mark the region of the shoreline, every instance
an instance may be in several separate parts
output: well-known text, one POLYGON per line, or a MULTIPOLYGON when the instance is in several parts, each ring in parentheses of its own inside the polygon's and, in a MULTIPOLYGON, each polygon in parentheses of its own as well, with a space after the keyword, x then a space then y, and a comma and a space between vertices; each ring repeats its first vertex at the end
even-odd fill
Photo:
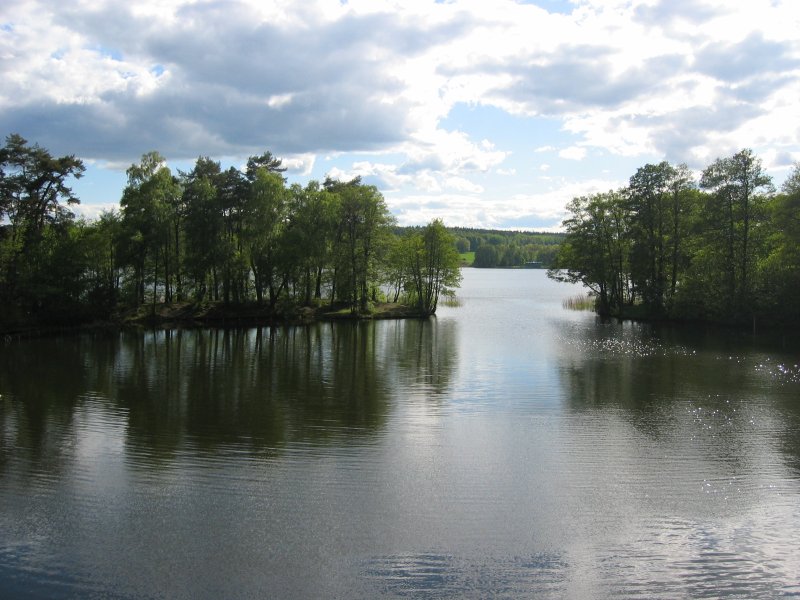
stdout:
POLYGON ((137 328, 170 329, 206 327, 214 328, 306 325, 321 322, 348 321, 358 322, 376 320, 405 319, 426 319, 433 315, 426 314, 416 308, 396 303, 376 303, 369 313, 352 313, 347 305, 325 305, 318 307, 300 307, 285 313, 270 312, 268 307, 255 304, 237 304, 225 305, 221 303, 194 304, 188 301, 170 304, 156 304, 154 313, 152 305, 143 305, 133 309, 127 309, 113 315, 107 319, 74 323, 33 324, 19 325, 0 330, 0 338, 7 342, 17 339, 37 337, 62 333, 80 333, 92 331, 137 328))

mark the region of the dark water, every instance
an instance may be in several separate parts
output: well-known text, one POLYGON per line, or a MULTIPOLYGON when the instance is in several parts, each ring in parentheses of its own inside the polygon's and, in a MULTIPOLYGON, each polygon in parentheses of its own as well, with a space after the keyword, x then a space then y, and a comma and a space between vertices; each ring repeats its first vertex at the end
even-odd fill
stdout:
POLYGON ((0 598, 346 598, 399 597, 472 598, 768 598, 800 595, 800 355, 784 342, 722 332, 659 330, 640 325, 599 322, 592 314, 563 310, 561 300, 577 290, 547 281, 541 271, 466 271, 459 308, 442 307, 436 320, 317 325, 298 328, 94 334, 0 344, 0 598))

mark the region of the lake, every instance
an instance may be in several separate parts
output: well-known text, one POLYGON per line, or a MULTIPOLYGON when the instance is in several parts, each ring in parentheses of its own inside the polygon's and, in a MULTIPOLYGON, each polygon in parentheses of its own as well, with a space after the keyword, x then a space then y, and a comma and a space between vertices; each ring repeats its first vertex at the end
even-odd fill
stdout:
POLYGON ((594 314, 563 309, 561 302, 581 289, 547 280, 543 270, 465 270, 459 308, 440 306, 437 318, 252 329, 98 332, 0 343, 0 597, 12 598, 624 598, 775 597, 800 595, 800 354, 794 340, 756 338, 744 333, 600 321, 594 314))

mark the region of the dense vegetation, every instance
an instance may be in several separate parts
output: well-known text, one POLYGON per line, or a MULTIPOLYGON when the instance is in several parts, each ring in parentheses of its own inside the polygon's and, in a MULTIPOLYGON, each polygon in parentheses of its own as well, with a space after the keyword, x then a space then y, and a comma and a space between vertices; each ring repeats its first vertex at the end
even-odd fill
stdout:
POLYGON ((158 153, 150 152, 127 170, 128 181, 118 211, 106 212, 96 222, 76 221, 68 205, 79 202, 68 185, 70 177, 81 177, 85 166, 74 156, 57 157, 16 135, 9 135, 0 151, 0 300, 3 304, 0 328, 7 329, 34 324, 58 324, 110 318, 121 306, 152 306, 189 301, 230 305, 257 304, 268 315, 287 315, 300 306, 319 306, 324 302, 349 308, 352 313, 368 312, 374 302, 388 299, 414 307, 419 314, 434 314, 440 295, 450 293, 460 280, 455 240, 439 220, 399 236, 392 233, 393 220, 379 191, 359 180, 312 182, 305 186, 285 184, 280 160, 267 153, 249 159, 245 170, 222 170, 219 163, 201 156, 190 172, 173 174, 158 153))
POLYGON ((370 312, 373 303, 385 301, 413 306, 419 314, 434 314, 440 295, 450 293, 460 282, 459 253, 474 253, 475 267, 551 266, 550 277, 583 283, 595 292, 597 312, 606 315, 800 326, 800 305, 795 298, 800 285, 800 163, 777 194, 759 159, 748 150, 714 161, 695 182, 686 165, 649 164, 637 170, 626 188, 572 199, 563 235, 444 227, 438 220, 425 227, 397 228, 378 189, 359 180, 287 185, 280 160, 267 153, 249 158, 245 169, 222 169, 219 163, 201 156, 190 172, 173 174, 158 153, 150 152, 130 168, 119 211, 106 212, 96 221, 75 220, 69 206, 79 201, 67 184, 84 173, 83 163, 74 156, 57 157, 16 135, 9 135, 0 153, 0 329, 112 318, 121 308, 187 302, 229 306, 256 305, 269 315, 287 315, 304 306, 336 305, 355 313, 370 312))
POLYGON ((452 228, 451 231, 456 238, 456 247, 460 253, 475 252, 475 258, 472 266, 482 268, 507 267, 517 267, 534 264, 546 267, 553 265, 559 245, 563 239, 563 234, 459 228, 452 228))
POLYGON ((600 314, 747 324, 800 325, 800 303, 796 302, 800 283, 800 163, 777 194, 759 159, 747 148, 729 157, 718 159, 702 171, 699 181, 694 181, 686 165, 649 164, 637 170, 626 188, 574 199, 567 205, 571 215, 563 224, 567 234, 549 276, 561 280, 582 282, 596 293, 596 309, 600 314))

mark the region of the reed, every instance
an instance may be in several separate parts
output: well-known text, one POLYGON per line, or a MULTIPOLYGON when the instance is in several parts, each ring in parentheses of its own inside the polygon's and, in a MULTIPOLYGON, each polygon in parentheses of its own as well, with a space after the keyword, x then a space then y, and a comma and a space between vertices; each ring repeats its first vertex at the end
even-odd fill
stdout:
POLYGON ((440 303, 445 306, 453 308, 462 307, 462 301, 458 297, 454 296, 444 296, 440 298, 440 303))
POLYGON ((562 306, 567 309, 572 310, 595 310, 595 299, 588 295, 577 295, 569 297, 562 301, 562 306))

